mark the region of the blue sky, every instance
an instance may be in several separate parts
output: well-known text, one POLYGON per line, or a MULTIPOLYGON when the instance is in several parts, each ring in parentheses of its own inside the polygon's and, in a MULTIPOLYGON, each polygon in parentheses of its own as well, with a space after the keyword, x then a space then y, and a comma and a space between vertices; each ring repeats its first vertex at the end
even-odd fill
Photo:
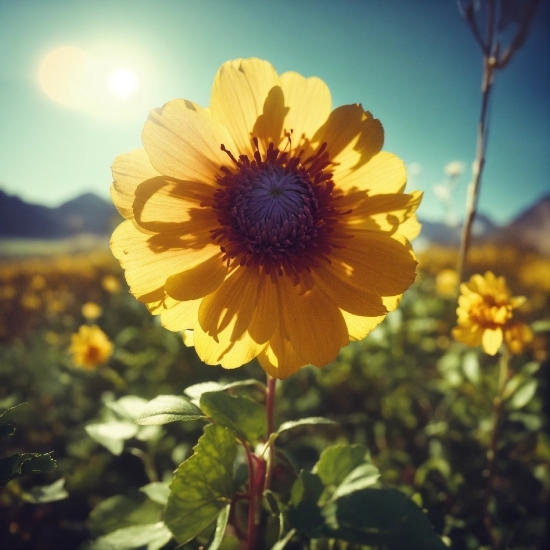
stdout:
MULTIPOLYGON (((445 165, 458 160, 466 168, 451 196, 455 214, 462 216, 475 148, 480 99, 481 55, 453 0, 271 0, 156 0, 69 1, 65 0, 0 0, 0 188, 29 201, 55 206, 88 190, 107 198, 111 181, 110 166, 115 156, 140 146, 141 129, 149 110, 180 96, 208 106, 211 83, 218 67, 228 59, 254 56, 269 60, 279 72, 290 70, 322 78, 331 89, 333 104, 360 103, 383 122, 386 138, 384 149, 396 153, 410 166, 409 188, 426 191, 420 215, 431 220, 442 219, 445 210, 433 187, 439 185, 440 196, 446 185, 445 165), (95 91, 92 103, 71 107, 52 99, 40 85, 40 66, 51 51, 64 46, 76 48, 96 63, 96 76, 118 68, 132 71, 140 82, 135 94, 123 99, 95 91)), ((487 160, 479 207, 499 223, 507 222, 550 190, 550 41, 549 0, 543 0, 528 41, 505 70, 497 74, 491 110, 491 122, 487 160)))

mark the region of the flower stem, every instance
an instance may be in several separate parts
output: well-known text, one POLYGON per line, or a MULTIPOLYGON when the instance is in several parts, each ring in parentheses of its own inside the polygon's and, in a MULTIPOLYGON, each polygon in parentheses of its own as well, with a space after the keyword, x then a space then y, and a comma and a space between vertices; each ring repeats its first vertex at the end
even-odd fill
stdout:
POLYGON ((489 508, 490 500, 493 492, 496 469, 496 457, 500 423, 503 406, 503 392, 509 376, 509 356, 508 351, 504 349, 500 358, 499 371, 499 377, 497 391, 492 403, 493 415, 493 426, 487 454, 487 476, 483 509, 483 521, 492 542, 492 547, 496 550, 502 548, 500 537, 496 534, 489 508))
MULTIPOLYGON (((267 375, 266 401, 267 433, 268 442, 271 435, 274 431, 274 410, 275 404, 276 384, 277 380, 269 375, 267 375)), ((273 444, 270 444, 267 453, 267 465, 264 486, 264 490, 268 489, 270 485, 273 467, 274 455, 273 444)))
POLYGON ((255 467, 252 453, 248 445, 245 441, 241 441, 245 450, 247 458, 249 474, 249 500, 248 521, 247 550, 254 550, 256 539, 256 501, 255 478, 255 467))

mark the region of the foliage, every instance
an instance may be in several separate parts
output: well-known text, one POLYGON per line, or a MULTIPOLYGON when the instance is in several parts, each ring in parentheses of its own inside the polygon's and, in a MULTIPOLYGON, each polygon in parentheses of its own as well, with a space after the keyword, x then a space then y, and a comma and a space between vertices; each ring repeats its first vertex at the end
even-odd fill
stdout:
MULTIPOLYGON (((70 264, 21 262, 1 266, 3 298, 2 312, 15 312, 14 323, 4 322, 4 343, 0 351, 0 405, 4 410, 26 400, 30 405, 18 409, 18 429, 9 440, 9 455, 30 449, 42 454, 53 451, 59 466, 54 473, 14 479, 0 493, 0 531, 6 534, 6 546, 21 548, 54 547, 76 548, 86 540, 86 548, 173 548, 185 540, 165 509, 170 501, 186 507, 180 481, 193 477, 193 461, 212 461, 214 450, 203 451, 204 432, 234 433, 235 456, 231 470, 227 467, 233 456, 228 442, 217 491, 208 498, 210 510, 202 531, 184 547, 236 548, 247 522, 247 457, 243 442, 260 456, 265 447, 264 390, 256 363, 233 371, 202 365, 178 335, 165 330, 123 289, 109 292, 100 282, 108 274, 122 280, 112 261, 74 258, 70 264), (114 353, 107 364, 89 372, 72 365, 68 351, 70 335, 86 322, 80 307, 93 299, 104 313, 95 321, 114 344, 114 353), (23 308, 20 298, 31 291, 41 300, 40 310, 23 308), (49 486, 53 494, 67 491, 69 499, 43 501, 49 486), (47 302, 63 293, 64 308, 48 308, 47 302)), ((437 534, 457 549, 474 549, 491 543, 483 519, 487 463, 486 454, 492 433, 493 399, 497 391, 498 365, 495 359, 451 341, 450 332, 456 321, 454 300, 436 295, 434 275, 453 264, 442 251, 421 255, 423 270, 399 307, 367 339, 344 348, 335 363, 323 369, 304 368, 278 388, 276 435, 269 442, 275 447, 271 489, 263 494, 259 518, 266 548, 290 549, 310 547, 357 548, 361 546, 418 547, 440 544, 437 534), (383 524, 397 517, 407 518, 402 524, 383 524)), ((490 268, 506 276, 514 293, 528 296, 528 306, 520 311, 524 322, 538 321, 534 346, 513 360, 505 389, 493 494, 489 506, 497 532, 508 548, 536 548, 544 531, 545 504, 550 492, 550 435, 548 431, 547 326, 540 321, 550 318, 545 289, 504 258, 498 270, 489 253, 484 266, 474 250, 475 270, 490 268)))

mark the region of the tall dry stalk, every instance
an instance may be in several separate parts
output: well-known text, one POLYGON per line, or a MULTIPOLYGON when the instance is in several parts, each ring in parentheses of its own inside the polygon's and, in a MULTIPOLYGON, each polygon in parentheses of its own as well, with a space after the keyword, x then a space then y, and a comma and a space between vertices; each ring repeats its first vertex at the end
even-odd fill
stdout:
POLYGON ((466 2, 458 2, 461 12, 482 52, 483 68, 481 91, 481 106, 477 137, 476 158, 473 165, 472 178, 467 191, 466 210, 460 245, 457 268, 458 280, 463 281, 466 258, 471 238, 471 232, 477 211, 477 206, 481 180, 486 158, 485 154, 488 134, 488 107, 496 71, 506 67, 515 53, 519 50, 526 40, 539 0, 470 0, 466 2), (504 48, 502 35, 511 25, 516 25, 516 29, 506 48, 504 48), (484 35, 480 29, 484 23, 485 27, 484 35))

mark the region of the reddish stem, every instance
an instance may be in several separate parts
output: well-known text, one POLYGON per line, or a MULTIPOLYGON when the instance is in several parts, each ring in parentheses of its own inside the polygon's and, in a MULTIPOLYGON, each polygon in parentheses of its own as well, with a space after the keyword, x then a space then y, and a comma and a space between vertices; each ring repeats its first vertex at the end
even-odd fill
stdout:
MULTIPOLYGON (((267 435, 268 441, 274 430, 274 416, 275 400, 277 379, 267 375, 266 400, 267 432, 268 431, 267 435)), ((268 454, 267 459, 267 466, 265 475, 264 490, 269 489, 272 474, 274 458, 274 451, 272 443, 267 451, 268 454)))
POLYGON ((247 550, 254 550, 256 537, 256 501, 255 478, 255 468, 253 459, 253 455, 249 448, 248 444, 244 441, 242 441, 247 457, 249 476, 249 501, 248 524, 247 546, 247 550))

